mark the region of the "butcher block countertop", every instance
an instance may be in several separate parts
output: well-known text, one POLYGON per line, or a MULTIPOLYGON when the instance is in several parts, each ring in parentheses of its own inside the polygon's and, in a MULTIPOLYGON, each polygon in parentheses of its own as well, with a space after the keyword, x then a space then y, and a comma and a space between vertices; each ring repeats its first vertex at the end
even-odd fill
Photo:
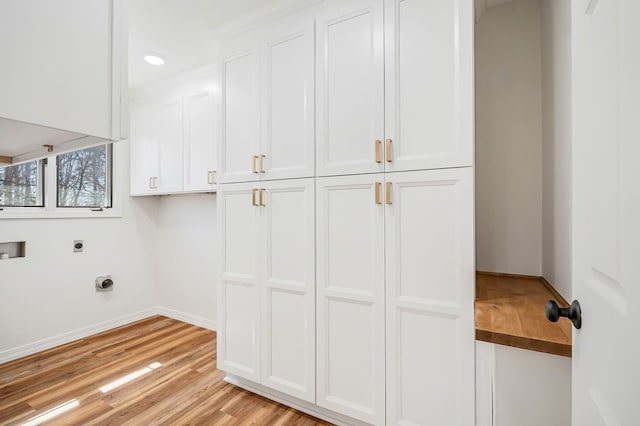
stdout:
POLYGON ((560 307, 568 307, 567 303, 542 277, 523 276, 481 272, 476 274, 476 293, 475 310, 476 340, 483 341, 563 356, 571 358, 572 336, 572 326, 569 320, 562 318, 556 323, 549 322, 545 315, 545 303, 549 300, 555 300, 560 307))

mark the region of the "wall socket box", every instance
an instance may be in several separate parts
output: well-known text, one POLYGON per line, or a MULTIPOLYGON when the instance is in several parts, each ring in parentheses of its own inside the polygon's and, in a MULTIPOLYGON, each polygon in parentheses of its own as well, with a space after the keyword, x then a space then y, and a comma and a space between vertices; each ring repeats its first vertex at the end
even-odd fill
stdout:
POLYGON ((74 253, 79 252, 83 252, 84 244, 83 245, 83 240, 74 240, 73 251, 74 253))

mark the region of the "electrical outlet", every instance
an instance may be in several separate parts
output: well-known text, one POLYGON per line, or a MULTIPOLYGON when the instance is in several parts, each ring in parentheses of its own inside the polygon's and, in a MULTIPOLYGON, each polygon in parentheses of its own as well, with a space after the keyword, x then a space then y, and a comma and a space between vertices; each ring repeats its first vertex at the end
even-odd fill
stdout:
POLYGON ((83 240, 74 240, 73 252, 83 252, 84 245, 83 244, 83 240))

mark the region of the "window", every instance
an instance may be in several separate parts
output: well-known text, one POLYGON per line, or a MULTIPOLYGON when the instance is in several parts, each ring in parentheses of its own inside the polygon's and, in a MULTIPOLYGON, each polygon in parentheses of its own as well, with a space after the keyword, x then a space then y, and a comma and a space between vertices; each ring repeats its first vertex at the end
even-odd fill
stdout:
POLYGON ((54 155, 44 159, 0 168, 0 218, 47 217, 93 217, 98 216, 117 217, 121 216, 121 206, 117 197, 120 191, 114 191, 114 170, 120 170, 113 160, 121 153, 112 143, 54 155))
POLYGON ((111 207, 112 202, 111 197, 111 144, 80 150, 58 155, 56 159, 57 181, 57 207, 66 207, 102 208, 111 207))
POLYGON ((0 168, 0 207, 44 207, 44 185, 43 160, 39 160, 12 166, 8 166, 0 168))

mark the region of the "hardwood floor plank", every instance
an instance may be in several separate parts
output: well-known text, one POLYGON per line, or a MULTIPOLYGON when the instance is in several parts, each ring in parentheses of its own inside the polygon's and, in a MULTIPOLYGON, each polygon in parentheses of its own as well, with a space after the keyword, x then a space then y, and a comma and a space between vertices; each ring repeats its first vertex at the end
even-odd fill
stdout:
POLYGON ((20 424, 68 401, 77 400, 79 405, 45 423, 48 425, 228 425, 325 425, 329 424, 224 382, 224 373, 216 368, 216 336, 214 332, 161 316, 156 316, 0 365, 0 425, 20 424), (135 372, 141 372, 139 376, 106 392, 101 392, 100 387, 135 372), (150 368, 151 363, 160 363, 156 368, 150 368))

